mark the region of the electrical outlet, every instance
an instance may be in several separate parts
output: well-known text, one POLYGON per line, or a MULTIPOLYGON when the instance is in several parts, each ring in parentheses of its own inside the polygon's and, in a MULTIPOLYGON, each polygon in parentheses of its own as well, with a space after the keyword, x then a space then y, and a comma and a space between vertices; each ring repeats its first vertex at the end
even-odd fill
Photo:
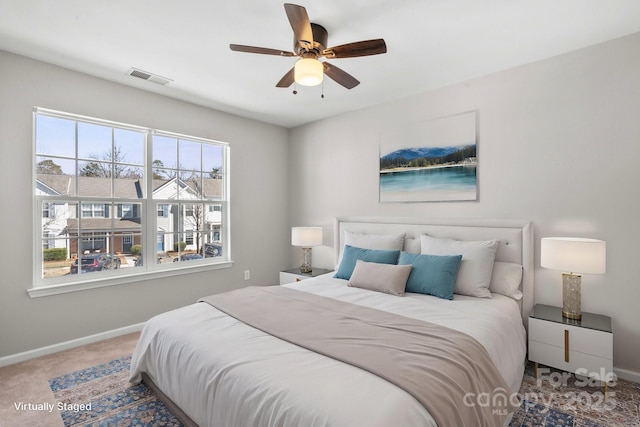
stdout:
POLYGON ((250 280, 250 270, 245 270, 244 273, 244 280, 250 280))

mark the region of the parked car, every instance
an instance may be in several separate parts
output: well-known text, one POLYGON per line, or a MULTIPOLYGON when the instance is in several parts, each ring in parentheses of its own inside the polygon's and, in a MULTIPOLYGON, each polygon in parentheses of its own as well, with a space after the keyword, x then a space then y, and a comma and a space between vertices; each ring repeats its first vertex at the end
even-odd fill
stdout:
POLYGON ((205 243, 204 245, 204 249, 205 257, 217 257, 222 256, 222 246, 221 244, 213 243, 205 243))
POLYGON ((82 272, 89 272, 106 270, 117 269, 121 267, 121 261, 119 257, 108 254, 100 253, 93 254, 87 254, 83 255, 78 259, 74 260, 70 268, 70 274, 78 274, 78 261, 81 260, 81 268, 82 272))
MULTIPOLYGON (((179 260, 182 261, 186 261, 202 259, 203 257, 202 255, 195 253, 193 254, 184 254, 180 256, 179 260)), ((175 257, 174 262, 178 262, 178 258, 176 258, 175 257)))

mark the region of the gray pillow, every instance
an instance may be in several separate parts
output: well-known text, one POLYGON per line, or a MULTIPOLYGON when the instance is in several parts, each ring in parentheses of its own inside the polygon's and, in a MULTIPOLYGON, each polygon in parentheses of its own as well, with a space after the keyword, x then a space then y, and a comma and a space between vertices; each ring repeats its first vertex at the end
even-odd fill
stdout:
POLYGON ((412 265, 399 265, 375 263, 358 260, 349 281, 349 286, 356 287, 399 296, 403 296, 405 292, 406 283, 412 268, 412 265))

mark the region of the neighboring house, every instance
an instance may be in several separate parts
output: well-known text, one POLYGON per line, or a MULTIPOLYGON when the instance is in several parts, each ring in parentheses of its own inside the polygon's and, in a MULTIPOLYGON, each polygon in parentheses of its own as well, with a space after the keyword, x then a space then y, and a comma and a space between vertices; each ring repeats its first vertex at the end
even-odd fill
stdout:
MULTIPOLYGON (((67 247, 69 257, 77 256, 79 240, 83 252, 116 252, 129 253, 132 245, 142 244, 141 203, 82 203, 80 207, 74 207, 65 201, 44 201, 42 218, 43 248, 67 247)), ((181 203, 157 203, 157 253, 174 250, 174 244, 180 241, 186 242, 186 250, 201 250, 204 243, 220 241, 221 204, 189 204, 187 200, 199 198, 199 193, 213 199, 222 194, 222 179, 205 179, 201 189, 189 182, 174 178, 169 180, 154 180, 153 199, 168 201, 178 200, 178 194, 181 203)), ((35 194, 55 196, 73 195, 76 187, 75 176, 38 174, 35 194)), ((83 177, 78 180, 78 194, 111 198, 111 178, 83 177)), ((113 180, 115 196, 132 200, 142 198, 141 182, 137 179, 117 178, 113 180)))
MULTIPOLYGON (((179 205, 171 203, 159 203, 157 207, 156 244, 158 253, 174 250, 174 245, 181 240, 186 243, 186 250, 201 250, 203 243, 220 242, 220 229, 222 221, 222 210, 220 204, 199 205, 192 205, 187 202, 182 207, 182 212, 178 211, 179 205), (182 235, 179 234, 181 217, 183 221, 182 235)), ((207 198, 220 198, 223 190, 221 179, 213 179, 207 178, 203 179, 203 188, 194 185, 192 181, 187 181, 176 178, 167 181, 163 180, 153 180, 153 198, 159 200, 175 200, 179 197, 182 202, 186 200, 199 198, 203 196, 207 198)))
MULTIPOLYGON (((42 225, 43 249, 62 247, 66 247, 65 241, 58 240, 53 239, 61 236, 66 227, 66 217, 67 205, 62 203, 44 201, 42 208, 42 225)), ((50 175, 51 179, 40 179, 39 175, 36 182, 36 195, 53 196, 61 195, 67 193, 61 193, 60 190, 65 184, 65 180, 68 184, 69 178, 57 175, 50 175)))

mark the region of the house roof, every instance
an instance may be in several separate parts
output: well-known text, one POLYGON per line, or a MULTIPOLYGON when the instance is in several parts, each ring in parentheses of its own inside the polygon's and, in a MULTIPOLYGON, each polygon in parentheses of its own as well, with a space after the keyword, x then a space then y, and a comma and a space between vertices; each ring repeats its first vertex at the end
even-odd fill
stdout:
MULTIPOLYGON (((112 181, 110 178, 94 177, 82 177, 77 177, 78 195, 83 196, 89 196, 99 198, 112 198, 111 185, 112 181)), ((71 196, 75 195, 76 177, 68 175, 48 174, 38 174, 37 179, 40 183, 53 190, 59 195, 66 195, 71 196)), ((114 196, 120 198, 138 199, 142 198, 142 187, 143 183, 137 178, 130 179, 126 178, 117 178, 113 180, 114 192, 114 196)), ((222 180, 218 179, 205 178, 202 185, 203 193, 206 198, 217 198, 221 197, 223 193, 222 180)), ((188 188, 190 192, 195 193, 199 192, 193 182, 189 181, 185 181, 174 178, 169 180, 153 180, 153 184, 154 194, 171 186, 171 184, 176 182, 183 188, 188 188)), ((170 196, 166 198, 176 198, 170 196)))
MULTIPOLYGON (((113 230, 118 231, 141 232, 142 230, 139 218, 124 218, 120 219, 116 218, 113 219, 109 218, 82 218, 82 232, 105 232, 105 230, 111 230, 113 224, 113 230)), ((67 232, 77 232, 78 228, 78 218, 67 218, 67 232)))
MULTIPOLYGON (((77 178, 77 187, 78 195, 85 196, 111 198, 111 178, 89 177, 82 176, 77 178)), ((60 195, 65 195, 74 196, 76 189, 76 176, 57 174, 37 174, 37 180, 55 191, 60 195)), ((113 180, 114 188, 114 192, 117 197, 130 198, 141 198, 140 189, 140 183, 138 179, 126 179, 118 178, 113 180)))

